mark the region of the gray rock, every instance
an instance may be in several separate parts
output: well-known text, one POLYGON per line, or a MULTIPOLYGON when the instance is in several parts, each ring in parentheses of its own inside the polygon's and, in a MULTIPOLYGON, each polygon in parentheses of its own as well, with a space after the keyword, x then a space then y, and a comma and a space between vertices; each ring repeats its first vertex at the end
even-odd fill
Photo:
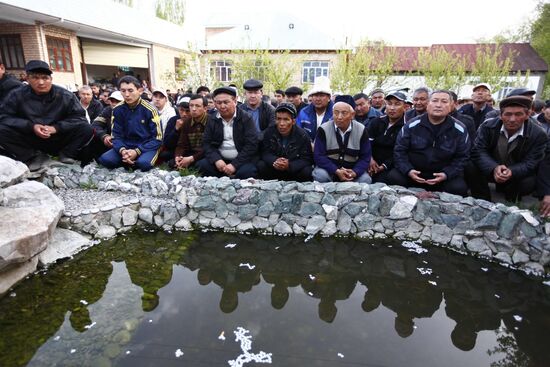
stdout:
POLYGON ((448 244, 451 240, 453 236, 453 234, 452 230, 445 225, 436 224, 432 226, 431 231, 431 237, 434 242, 442 244, 448 244))
POLYGON ((217 218, 213 218, 210 223, 211 228, 222 229, 225 227, 225 219, 217 218))
POLYGON ((442 214, 441 217, 443 224, 452 229, 454 229, 457 225, 459 223, 463 220, 463 217, 459 215, 453 214, 442 214))
POLYGON ((391 209, 389 214, 391 219, 403 219, 412 217, 412 212, 418 201, 417 197, 410 195, 406 195, 408 196, 403 196, 398 199, 391 209))
POLYGON ((523 220, 523 216, 517 213, 510 213, 505 216, 502 221, 497 231, 498 235, 505 238, 510 239, 512 238, 521 220, 523 220))
POLYGON ((19 182, 23 181, 30 172, 27 166, 23 163, 9 158, 4 156, 0 156, 0 188, 11 186, 19 182))
POLYGON ((353 218, 363 211, 363 210, 367 208, 368 207, 364 204, 366 203, 358 203, 352 202, 347 205, 343 208, 345 212, 351 216, 353 218))
POLYGON ((278 214, 270 214, 268 218, 270 226, 274 226, 278 223, 280 219, 280 215, 278 214))
POLYGON ((361 192, 362 186, 361 184, 354 182, 340 182, 342 183, 337 183, 335 192, 340 193, 354 193, 358 194, 361 192))
POLYGON ((323 203, 322 207, 325 213, 325 216, 327 220, 336 220, 338 215, 338 207, 336 206, 324 204, 323 203))
POLYGON ((464 249, 464 237, 461 235, 453 235, 450 242, 450 245, 454 248, 460 251, 463 251, 464 249))
POLYGON ((474 229, 478 229, 487 230, 496 229, 498 228, 503 215, 501 211, 496 210, 490 212, 482 219, 474 224, 474 229))
POLYGON ((487 245, 485 240, 482 238, 474 238, 469 240, 466 244, 466 248, 470 251, 476 253, 482 253, 488 251, 490 251, 490 249, 487 245))
POLYGON ((215 210, 216 206, 216 204, 212 198, 211 196, 206 196, 202 197, 199 197, 196 201, 192 206, 194 210, 200 211, 205 210, 215 210))
POLYGON ((38 257, 35 256, 29 260, 13 265, 7 270, 2 272, 0 278, 0 296, 7 292, 10 288, 23 279, 28 275, 32 273, 36 270, 38 262, 38 257))
POLYGON ((152 224, 153 222, 153 213, 150 208, 143 208, 139 209, 138 216, 139 219, 148 224, 152 224))
POLYGON ((444 192, 440 192, 439 195, 439 200, 441 200, 443 202, 454 203, 459 202, 463 199, 462 196, 452 194, 444 192))
POLYGON ((238 191, 232 201, 233 204, 239 205, 248 204, 250 201, 251 195, 252 197, 253 190, 246 188, 238 191))
POLYGON ((325 226, 326 222, 326 220, 324 216, 316 215, 318 216, 313 216, 308 222, 306 229, 305 229, 308 234, 313 235, 317 233, 325 226))
POLYGON ((72 256, 85 248, 89 247, 92 243, 89 239, 76 232, 67 229, 57 228, 54 232, 51 240, 45 250, 38 255, 39 265, 41 266, 45 266, 58 260, 72 256))
POLYGON ((275 208, 275 206, 269 201, 259 207, 258 210, 257 215, 263 217, 269 217, 273 212, 275 208))
POLYGON ((269 227, 269 221, 267 218, 261 217, 254 217, 252 221, 252 225, 257 229, 264 229, 268 227, 269 227))
POLYGON ((326 222, 325 226, 322 229, 321 234, 324 236, 331 236, 337 232, 336 223, 334 220, 329 220, 331 221, 326 222))
POLYGON ((107 225, 101 225, 95 235, 95 238, 102 239, 109 239, 115 237, 117 232, 115 228, 111 226, 107 225))
POLYGON ((163 219, 165 224, 170 225, 174 225, 180 218, 177 209, 174 207, 169 206, 165 206, 163 210, 163 219))
POLYGON ((370 214, 363 213, 355 217, 353 220, 358 231, 361 232, 365 231, 372 230, 375 224, 377 219, 374 215, 370 214))
POLYGON ((324 193, 320 192, 316 192, 310 191, 312 192, 306 192, 304 196, 304 201, 307 202, 316 203, 320 203, 324 196, 324 193))
POLYGON ((110 221, 110 225, 118 229, 122 227, 122 210, 120 209, 116 209, 111 212, 110 221))
POLYGON ((254 228, 253 224, 251 222, 247 221, 248 222, 242 222, 237 226, 236 230, 240 232, 249 232, 253 230, 254 228))
POLYGON ((342 208, 352 202, 353 202, 356 196, 354 195, 341 195, 336 201, 336 206, 337 204, 338 208, 342 208))
POLYGON ((502 263, 507 264, 512 264, 512 259, 508 253, 506 252, 499 252, 493 257, 502 263))
POLYGON ((337 226, 337 228, 340 233, 347 234, 350 232, 351 226, 351 218, 346 212, 342 211, 340 211, 338 215, 337 226))
POLYGON ((236 227, 241 223, 241 219, 236 215, 229 215, 225 220, 228 226, 232 228, 236 227))
POLYGON ((155 225, 160 228, 164 225, 164 223, 163 219, 161 215, 156 215, 153 217, 154 223, 155 225))
MULTIPOLYGON (((334 197, 334 196, 329 193, 325 193, 322 200, 321 199, 321 204, 327 205, 336 206, 336 201, 334 197)), ((549 230, 550 232, 550 229, 549 230)))
POLYGON ((521 232, 522 233, 527 237, 531 238, 536 237, 539 233, 536 228, 531 225, 527 222, 522 222, 519 228, 521 232))
POLYGON ((257 206, 252 204, 243 204, 245 205, 240 205, 238 211, 238 216, 241 221, 249 221, 253 219, 256 215, 257 210, 257 206))
POLYGON ((136 224, 138 219, 138 212, 134 210, 129 208, 125 208, 122 213, 122 222, 124 226, 132 226, 136 224))
POLYGON ((11 264, 24 262, 31 258, 45 249, 51 237, 64 210, 64 206, 61 200, 46 186, 36 181, 28 181, 2 189, 3 196, 0 208, 0 270, 11 264))
POLYGON ((178 222, 174 223, 176 224, 174 225, 177 230, 185 231, 189 231, 193 230, 193 228, 191 222, 186 218, 181 218, 178 222))
POLYGON ((310 202, 305 202, 303 203, 302 203, 301 207, 298 213, 301 216, 306 217, 310 217, 314 215, 323 215, 324 211, 321 205, 316 203, 310 202))
POLYGON ((530 260, 528 255, 520 250, 517 249, 513 252, 512 257, 512 262, 515 264, 522 263, 526 263, 530 260))
POLYGON ((273 229, 274 232, 283 235, 288 235, 293 233, 292 229, 287 223, 283 221, 279 221, 275 226, 273 229))
POLYGON ((296 223, 293 223, 292 226, 293 233, 296 235, 301 235, 305 233, 305 229, 301 226, 296 223))
POLYGON ((541 264, 534 262, 527 262, 527 263, 523 265, 520 269, 529 274, 533 274, 536 275, 541 276, 545 274, 545 270, 543 266, 541 264))
POLYGON ((383 195, 380 201, 379 212, 381 216, 386 217, 390 215, 391 210, 395 204, 397 200, 396 197, 388 195, 383 195))

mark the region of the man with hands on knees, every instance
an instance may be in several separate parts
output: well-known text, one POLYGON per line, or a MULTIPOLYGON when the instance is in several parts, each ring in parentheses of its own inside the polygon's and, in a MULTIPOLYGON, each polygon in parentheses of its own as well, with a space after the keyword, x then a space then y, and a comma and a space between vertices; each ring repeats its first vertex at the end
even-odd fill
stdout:
POLYGON ((426 113, 407 123, 402 129, 397 138, 394 150, 394 160, 395 168, 388 173, 388 184, 399 185, 407 187, 420 187, 430 191, 442 191, 464 196, 467 194, 467 187, 463 175, 464 166, 469 156, 469 138, 467 130, 463 124, 450 116, 452 96, 447 90, 436 90, 430 95, 426 113))

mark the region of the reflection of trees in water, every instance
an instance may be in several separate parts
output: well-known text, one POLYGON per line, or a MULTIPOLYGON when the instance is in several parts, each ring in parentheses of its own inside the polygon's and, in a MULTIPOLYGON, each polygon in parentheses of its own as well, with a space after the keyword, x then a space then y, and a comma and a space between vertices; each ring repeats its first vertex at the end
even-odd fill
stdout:
POLYGON ((488 355, 500 354, 504 354, 504 357, 499 361, 491 363, 491 367, 527 367, 532 366, 530 359, 523 351, 519 349, 514 336, 510 331, 505 328, 499 329, 497 331, 497 338, 498 346, 488 351, 488 355))
MULTIPOLYGON (((415 319, 432 317, 444 300, 446 315, 457 323, 449 337, 457 348, 466 351, 473 349, 479 332, 483 330, 498 330, 502 320, 513 319, 510 313, 525 315, 531 313, 540 317, 550 308, 550 293, 547 288, 506 269, 488 264, 480 264, 478 260, 450 253, 440 248, 432 248, 425 254, 412 254, 398 245, 388 249, 387 244, 373 246, 357 241, 347 245, 340 239, 312 240, 305 245, 302 238, 279 238, 272 244, 254 237, 219 234, 210 234, 202 241, 210 245, 193 247, 185 257, 184 265, 199 270, 197 276, 200 284, 208 284, 216 271, 223 273, 215 281, 222 289, 220 308, 225 312, 233 312, 238 306, 238 294, 250 291, 258 282, 260 274, 267 283, 272 284, 271 303, 274 309, 283 309, 289 298, 288 288, 300 286, 309 296, 319 299, 318 310, 320 320, 331 323, 337 316, 336 300, 347 300, 359 282, 367 288, 360 308, 369 313, 381 305, 395 312, 395 332, 405 339, 414 332, 415 319), (240 267, 242 263, 255 264, 254 270, 240 267), (418 268, 429 268, 433 274, 421 274, 418 268), (236 243, 235 248, 225 248, 225 243, 236 243), (480 271, 481 267, 489 268, 489 272, 480 271)), ((529 358, 550 364, 547 351, 540 349, 542 339, 536 341, 531 337, 527 342, 527 334, 538 335, 550 332, 550 324, 541 320, 537 322, 522 323, 520 328, 509 328, 521 351, 528 351, 529 358)))

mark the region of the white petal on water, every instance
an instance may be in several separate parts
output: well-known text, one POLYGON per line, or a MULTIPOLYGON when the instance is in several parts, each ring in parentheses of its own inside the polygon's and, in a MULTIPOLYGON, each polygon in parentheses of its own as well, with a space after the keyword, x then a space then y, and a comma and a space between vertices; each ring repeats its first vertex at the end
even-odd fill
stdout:
POLYGON ((433 271, 431 270, 433 269, 427 268, 417 268, 418 271, 423 275, 431 275, 433 271))
POLYGON ((222 331, 218 337, 219 340, 225 341, 226 339, 224 333, 224 331, 222 331))
POLYGON ((522 317, 518 315, 513 315, 514 318, 517 322, 521 322, 522 321, 522 317))
POLYGON ((550 286, 550 280, 543 282, 544 285, 550 286))
POLYGON ((344 354, 340 353, 338 353, 337 356, 341 358, 344 358, 344 354))
POLYGON ((306 293, 310 296, 311 296, 315 295, 311 292, 306 293))
POLYGON ((437 283, 434 281, 428 281, 428 283, 433 284, 431 285, 437 286, 437 283))
POLYGON ((488 268, 482 267, 481 270, 485 272, 489 271, 488 270, 488 268))
POLYGON ((494 298, 502 298, 497 294, 493 295, 496 297, 494 298))
POLYGON ((127 355, 128 355, 132 352, 129 350, 128 350, 124 353, 127 355))
POLYGON ((71 349, 70 352, 72 354, 74 354, 76 351, 76 349, 71 349))
POLYGON ((175 353, 176 358, 179 358, 184 355, 184 352, 180 351, 182 350, 178 348, 175 353))
POLYGON ((154 320, 150 319, 149 318, 148 323, 152 323, 153 321, 154 320))
POLYGON ((309 277, 311 280, 315 280, 316 279, 315 276, 314 276, 310 274, 309 273, 309 277))
POLYGON ((52 340, 56 341, 59 341, 60 340, 60 336, 59 335, 53 338, 55 339, 52 340))
POLYGON ((237 246, 237 244, 235 243, 230 243, 226 245, 225 248, 233 248, 237 246))
POLYGON ((246 267, 251 270, 255 268, 257 266, 247 263, 240 263, 239 266, 242 267, 246 267))
POLYGON ((237 327, 237 330, 233 331, 236 337, 235 341, 240 342, 241 350, 244 352, 238 356, 235 360, 229 360, 228 363, 230 367, 242 367, 243 365, 253 361, 257 363, 272 363, 272 353, 268 353, 261 351, 258 353, 249 353, 252 348, 252 337, 249 331, 241 327, 237 327))
POLYGON ((16 293, 14 292, 12 292, 12 294, 11 292, 9 296, 12 297, 16 297, 16 293))
POLYGON ((96 325, 96 322, 92 322, 92 324, 84 326, 85 329, 89 329, 96 325))
POLYGON ((88 302, 85 300, 80 300, 80 303, 84 305, 88 305, 88 302))
POLYGON ((425 253, 423 252, 428 252, 428 250, 420 245, 419 242, 408 241, 404 241, 400 244, 404 247, 408 249, 408 251, 417 253, 418 254, 425 253))

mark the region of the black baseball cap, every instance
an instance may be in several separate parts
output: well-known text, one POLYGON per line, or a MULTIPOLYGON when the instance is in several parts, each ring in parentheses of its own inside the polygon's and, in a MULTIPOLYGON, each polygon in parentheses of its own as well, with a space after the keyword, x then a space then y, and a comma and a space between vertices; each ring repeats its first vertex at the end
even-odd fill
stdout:
POLYGON ((281 103, 276 107, 275 112, 286 112, 290 113, 293 118, 295 118, 297 114, 296 109, 294 105, 290 103, 281 103))
POLYGON ((30 60, 25 66, 25 72, 30 73, 32 72, 50 75, 52 74, 52 72, 49 66, 49 64, 41 60, 30 60))
POLYGON ((285 90, 285 95, 301 95, 303 94, 303 90, 301 88, 294 86, 290 87, 285 90))
POLYGON ((401 101, 406 102, 407 102, 407 97, 405 93, 398 91, 394 91, 396 92, 392 92, 386 95, 384 99, 387 100, 388 100, 391 98, 395 98, 401 101))
POLYGON ((219 94, 223 93, 228 94, 234 97, 238 96, 237 95, 237 93, 236 89, 230 87, 226 87, 225 86, 217 88, 213 92, 213 97, 217 96, 219 94))

